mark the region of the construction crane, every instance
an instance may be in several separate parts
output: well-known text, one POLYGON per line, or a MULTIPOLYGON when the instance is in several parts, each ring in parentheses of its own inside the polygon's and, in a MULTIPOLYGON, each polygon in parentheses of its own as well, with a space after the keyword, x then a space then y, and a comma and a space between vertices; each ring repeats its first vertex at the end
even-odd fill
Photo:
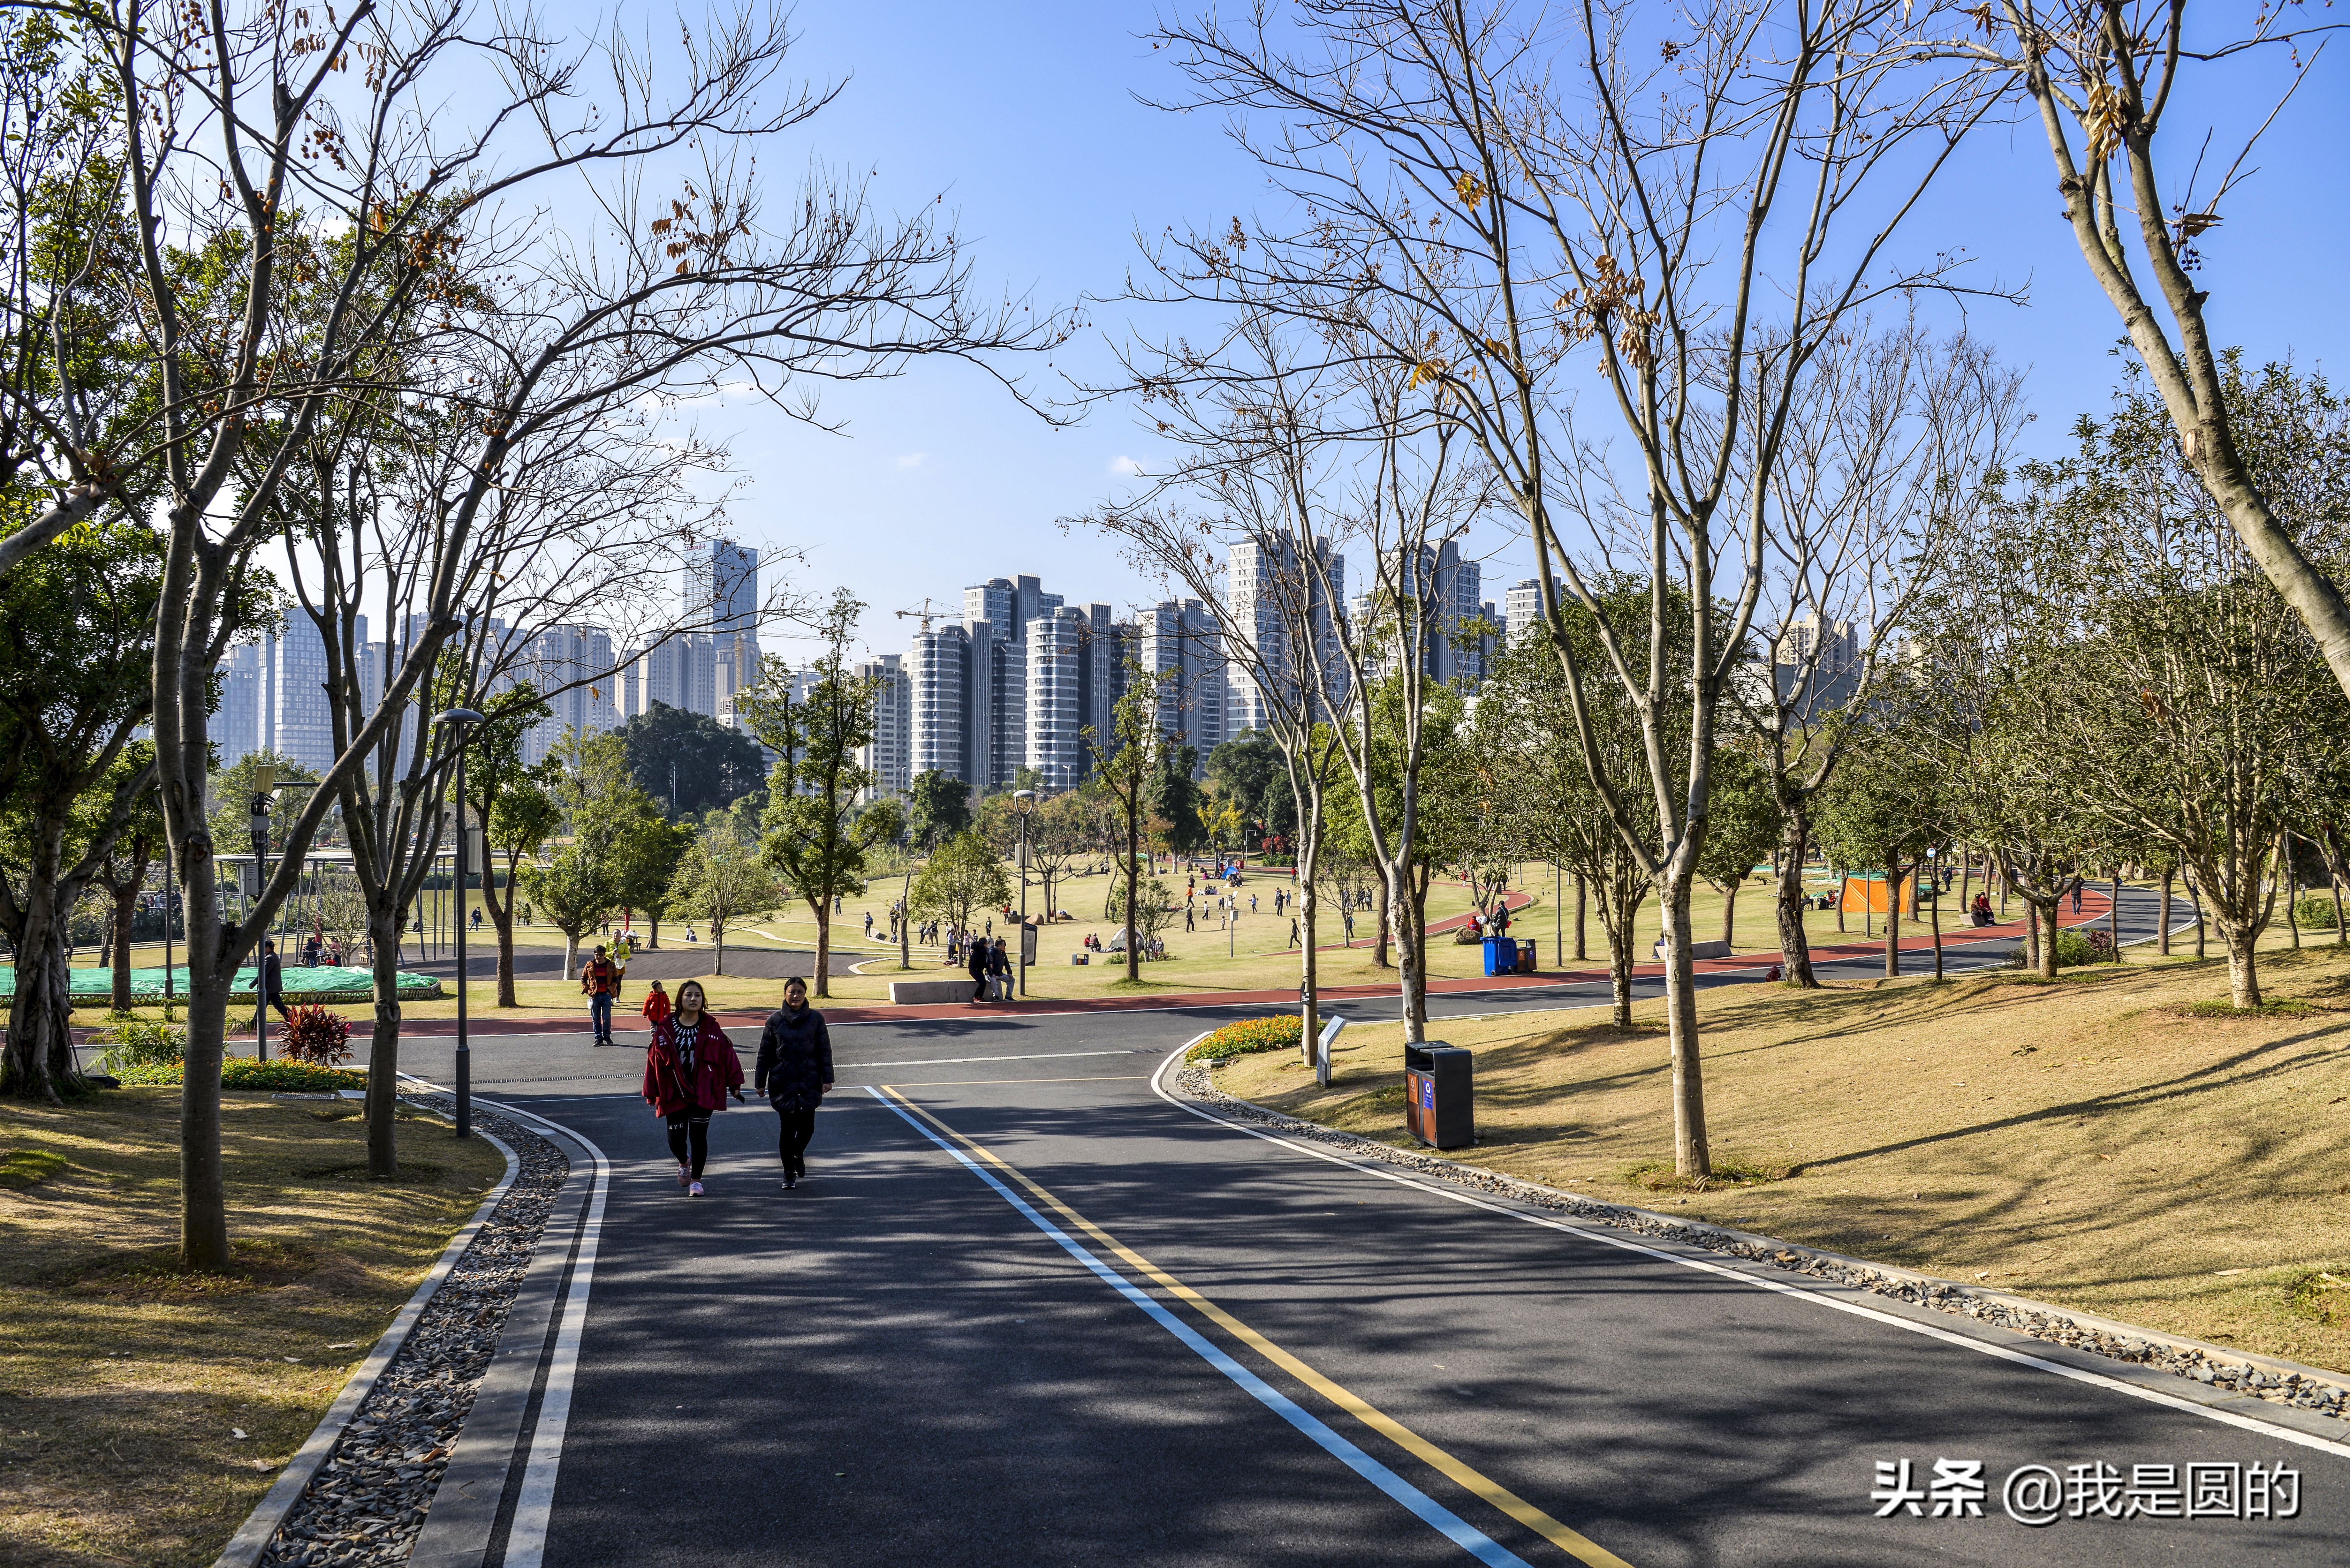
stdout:
POLYGON ((927 595, 920 606, 914 608, 898 610, 892 613, 898 618, 918 618, 922 633, 928 633, 931 628, 931 622, 934 618, 950 613, 951 607, 935 605, 927 595))

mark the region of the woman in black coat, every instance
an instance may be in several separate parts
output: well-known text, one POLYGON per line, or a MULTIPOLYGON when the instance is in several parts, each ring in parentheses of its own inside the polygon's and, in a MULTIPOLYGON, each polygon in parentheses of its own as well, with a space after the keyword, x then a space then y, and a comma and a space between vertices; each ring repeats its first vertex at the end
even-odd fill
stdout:
POLYGON ((780 1118, 779 1153, 784 1169, 783 1186, 788 1190, 806 1174, 805 1151, 813 1135, 816 1113, 825 1091, 834 1086, 834 1064, 824 1015, 807 1007, 806 980, 795 976, 785 982, 785 1005, 768 1017, 762 1034, 754 1075, 754 1088, 766 1095, 780 1118))

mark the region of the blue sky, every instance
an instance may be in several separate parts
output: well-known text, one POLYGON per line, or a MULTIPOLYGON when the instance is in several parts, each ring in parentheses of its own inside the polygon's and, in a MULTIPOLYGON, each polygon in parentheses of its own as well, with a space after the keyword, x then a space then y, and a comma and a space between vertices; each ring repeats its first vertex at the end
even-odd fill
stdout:
MULTIPOLYGON (((788 157, 763 153, 762 166, 780 173, 802 157, 870 176, 872 198, 884 212, 909 212, 944 194, 985 281, 1045 306, 1115 292, 1136 255, 1136 235, 1187 223, 1218 225, 1263 203, 1264 176, 1230 147, 1213 116, 1174 116, 1137 102, 1137 94, 1176 97, 1182 84, 1139 36, 1155 12, 1124 0, 981 6, 894 0, 879 5, 804 4, 796 14, 799 70, 846 88, 788 157)), ((1129 605, 1154 594, 1109 541, 1055 526, 1118 486, 1120 458, 1152 460, 1150 444, 1120 410, 1101 410, 1077 429, 1050 430, 972 368, 919 364, 902 380, 829 389, 823 409, 847 433, 815 433, 760 407, 704 410, 703 433, 731 439, 750 485, 736 505, 737 535, 762 546, 796 545, 809 554, 800 585, 817 594, 846 585, 868 602, 865 639, 877 651, 902 650, 911 626, 889 615, 930 598, 957 606, 965 583, 1025 570, 1070 599, 1129 605)), ((2101 409, 2118 373, 2119 323, 2074 252, 2036 127, 1993 128, 1968 148, 1911 232, 1919 248, 1967 247, 1982 273, 2031 289, 2028 306, 1978 306, 1969 326, 2027 369, 2037 447, 2056 448, 2074 415, 2101 409)), ((2265 137, 2251 180, 2202 244, 2214 331, 2259 360, 2290 355, 2305 365, 2333 358, 2350 309, 2337 275, 2348 234, 2338 172, 2346 103, 2342 61, 2326 60, 2265 137)), ((2207 80, 2204 101, 2182 106, 2239 131, 2273 99, 2274 68, 2254 63, 2207 80)), ((1040 377, 1107 375, 1104 338, 1148 322, 1107 306, 1040 377)), ((1480 535, 1490 596, 1531 568, 1531 553, 1499 524, 1480 535)), ((770 646, 796 658, 808 645, 774 638, 770 646)))

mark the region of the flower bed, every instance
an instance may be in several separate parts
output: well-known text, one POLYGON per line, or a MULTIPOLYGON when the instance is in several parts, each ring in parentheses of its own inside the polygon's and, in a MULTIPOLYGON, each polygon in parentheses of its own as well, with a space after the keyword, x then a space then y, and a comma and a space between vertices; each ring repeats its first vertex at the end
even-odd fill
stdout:
POLYGON ((1290 1014, 1234 1022, 1213 1032, 1186 1052, 1186 1061, 1214 1060, 1282 1048, 1296 1048, 1301 1044, 1303 1022, 1299 1015, 1290 1014))

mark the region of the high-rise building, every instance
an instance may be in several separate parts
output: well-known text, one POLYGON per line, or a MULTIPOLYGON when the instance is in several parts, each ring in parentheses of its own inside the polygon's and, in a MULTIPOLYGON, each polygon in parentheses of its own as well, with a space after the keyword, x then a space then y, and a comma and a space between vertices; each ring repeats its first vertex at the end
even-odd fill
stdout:
POLYGON ((210 722, 209 732, 224 765, 231 765, 254 752, 264 749, 263 697, 272 635, 265 631, 256 641, 237 643, 229 649, 220 667, 221 687, 220 703, 210 722))
POLYGON ((1808 722, 1846 704, 1858 688, 1866 634, 1852 622, 1830 618, 1824 622, 1816 614, 1809 613, 1794 618, 1772 641, 1774 688, 1782 703, 1793 701, 1808 677, 1808 689, 1802 691, 1799 716, 1808 722))
POLYGON ((1513 584, 1506 591, 1503 606, 1502 623, 1506 639, 1513 643, 1540 624, 1542 613, 1539 578, 1526 578, 1513 584))
POLYGON ((1319 570, 1306 571, 1294 540, 1284 539, 1273 550, 1250 540, 1234 545, 1228 561, 1225 619, 1232 637, 1255 654, 1278 692, 1261 691, 1253 671, 1236 663, 1230 672, 1225 735, 1268 725, 1274 699, 1299 703, 1313 689, 1312 669, 1305 661, 1309 656, 1324 669, 1334 703, 1347 700, 1338 657, 1335 620, 1345 601, 1345 560, 1326 538, 1315 541, 1319 570), (1299 621, 1311 628, 1311 647, 1295 646, 1289 628, 1299 621))
POLYGON ((908 658, 912 739, 911 772, 938 771, 983 790, 993 781, 1000 753, 994 721, 1003 687, 1001 649, 990 620, 976 618, 922 628, 908 658))
MULTIPOLYGON (((336 755, 328 686, 329 670, 326 648, 314 620, 298 611, 287 616, 282 633, 264 641, 264 656, 267 666, 262 687, 262 749, 274 751, 306 767, 322 771, 331 766, 336 755)), ((362 615, 355 620, 355 642, 363 649, 367 642, 368 619, 362 615)))
MULTIPOLYGON (((1472 690, 1482 681, 1491 663, 1491 636, 1475 624, 1493 619, 1492 604, 1482 599, 1482 564, 1462 556, 1458 540, 1448 539, 1440 545, 1424 545, 1409 556, 1391 549, 1383 556, 1387 576, 1405 597, 1418 599, 1424 634, 1422 670, 1429 679, 1472 690)), ((1355 608, 1358 620, 1370 613, 1367 598, 1357 598, 1355 608)), ((1384 675, 1388 661, 1383 654, 1372 661, 1384 675)))
POLYGON ((855 678, 874 681, 873 739, 858 752, 858 763, 874 777, 866 799, 887 798, 905 794, 911 776, 912 726, 911 681, 900 655, 886 654, 853 668, 855 678))
POLYGON ((1084 724, 1101 735, 1110 735, 1115 724, 1115 706, 1127 689, 1130 668, 1139 652, 1139 628, 1133 622, 1115 620, 1111 605, 1096 603, 1085 607, 1087 631, 1080 660, 1080 708, 1084 724))
POLYGON ((1025 628, 1026 676, 1025 764, 1035 771, 1043 788, 1055 792, 1072 787, 1087 772, 1087 756, 1082 732, 1087 721, 1083 696, 1092 627, 1085 611, 1058 607, 1029 622, 1025 628))
POLYGON ((525 648, 515 674, 536 686, 552 711, 549 717, 532 726, 522 737, 521 751, 525 764, 536 765, 552 753, 567 731, 591 733, 617 729, 622 721, 610 635, 599 628, 579 625, 559 625, 542 631, 525 648))
POLYGON ((1198 599, 1162 602, 1140 616, 1136 656, 1145 676, 1161 677, 1158 702, 1158 723, 1162 732, 1196 750, 1196 774, 1202 776, 1209 753, 1230 736, 1225 728, 1227 700, 1226 662, 1214 614, 1198 599))

